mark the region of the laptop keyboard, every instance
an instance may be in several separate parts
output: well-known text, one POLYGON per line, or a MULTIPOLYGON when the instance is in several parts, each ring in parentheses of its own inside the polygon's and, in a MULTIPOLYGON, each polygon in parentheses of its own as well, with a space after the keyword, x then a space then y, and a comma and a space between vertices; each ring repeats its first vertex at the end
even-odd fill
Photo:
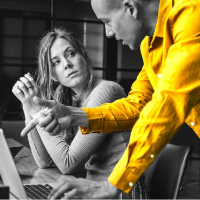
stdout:
MULTIPOLYGON (((47 199, 50 193, 50 192, 53 188, 53 187, 47 184, 43 185, 40 184, 36 185, 24 185, 25 190, 28 197, 32 199, 47 199)), ((64 196, 60 196, 60 197, 57 198, 60 199, 64 196)))

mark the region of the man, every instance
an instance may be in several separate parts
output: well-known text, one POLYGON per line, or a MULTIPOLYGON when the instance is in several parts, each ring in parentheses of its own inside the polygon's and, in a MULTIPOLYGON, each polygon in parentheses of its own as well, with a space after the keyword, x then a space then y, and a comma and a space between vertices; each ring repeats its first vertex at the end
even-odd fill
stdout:
MULTIPOLYGON (((198 116, 200 109, 200 27, 199 21, 200 11, 200 0, 95 0, 91 0, 92 7, 97 17, 105 23, 106 33, 107 37, 114 37, 118 40, 122 40, 124 45, 128 45, 133 50, 138 48, 140 44, 144 65, 137 79, 133 84, 129 95, 125 98, 97 108, 78 108, 66 107, 65 116, 57 113, 58 121, 50 115, 39 123, 54 134, 58 133, 58 129, 63 129, 63 126, 76 125, 82 126, 81 129, 84 135, 91 132, 111 132, 132 129, 132 132, 129 144, 125 152, 106 182, 94 182, 83 179, 78 179, 72 182, 69 181, 53 191, 51 195, 52 199, 57 197, 61 193, 65 193, 67 198, 114 198, 122 191, 129 193, 134 185, 142 174, 154 160, 158 154, 165 146, 175 134, 181 125, 186 121, 200 137, 200 117, 198 116)), ((54 102, 35 99, 37 104, 43 106, 45 105, 50 108, 54 116, 60 105, 54 102)), ((38 122, 38 119, 34 119, 30 124, 21 134, 24 134, 38 122)))

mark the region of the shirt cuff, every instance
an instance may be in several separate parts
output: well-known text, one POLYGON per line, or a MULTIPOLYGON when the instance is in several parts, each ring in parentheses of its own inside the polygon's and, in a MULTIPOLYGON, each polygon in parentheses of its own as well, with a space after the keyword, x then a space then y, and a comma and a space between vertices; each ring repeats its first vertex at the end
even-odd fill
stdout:
POLYGON ((80 126, 80 127, 82 134, 86 134, 92 132, 102 132, 101 129, 102 131, 103 123, 103 116, 101 112, 100 108, 82 108, 85 112, 87 116, 88 120, 88 127, 84 127, 80 126))
POLYGON ((115 167, 113 171, 109 177, 108 179, 111 184, 124 192, 128 194, 132 189, 137 182, 140 177, 142 173, 139 169, 139 172, 136 168, 135 170, 127 168, 123 166, 118 163, 115 167))

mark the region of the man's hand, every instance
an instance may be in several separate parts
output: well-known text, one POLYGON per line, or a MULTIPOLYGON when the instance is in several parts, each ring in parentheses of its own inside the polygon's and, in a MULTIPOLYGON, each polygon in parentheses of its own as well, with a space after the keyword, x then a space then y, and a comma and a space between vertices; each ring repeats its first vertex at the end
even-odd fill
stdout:
POLYGON ((89 180, 81 178, 79 178, 75 180, 70 180, 60 185, 52 190, 50 194, 49 199, 57 199, 59 196, 64 194, 65 196, 62 198, 65 199, 112 199, 119 195, 121 191, 122 190, 120 190, 112 185, 109 181, 99 182, 89 180))
POLYGON ((45 108, 38 113, 34 117, 27 125, 22 131, 21 134, 22 138, 24 136, 32 129, 38 124, 42 127, 44 127, 46 131, 50 133, 51 135, 55 135, 58 134, 67 128, 71 126, 82 126, 87 127, 88 121, 86 113, 80 108, 72 107, 63 105, 53 100, 44 100, 34 96, 33 100, 36 105, 40 106, 45 108))
POLYGON ((34 97, 33 100, 36 105, 45 108, 38 113, 33 118, 22 131, 21 134, 22 138, 24 136, 32 129, 38 124, 42 127, 44 127, 46 131, 50 132, 53 134, 52 135, 60 133, 62 130, 62 129, 66 128, 70 126, 72 121, 70 113, 69 108, 53 100, 44 100, 37 97, 34 97), (61 125, 59 122, 59 121, 63 122, 61 125), (65 122, 64 120, 65 118, 65 122))

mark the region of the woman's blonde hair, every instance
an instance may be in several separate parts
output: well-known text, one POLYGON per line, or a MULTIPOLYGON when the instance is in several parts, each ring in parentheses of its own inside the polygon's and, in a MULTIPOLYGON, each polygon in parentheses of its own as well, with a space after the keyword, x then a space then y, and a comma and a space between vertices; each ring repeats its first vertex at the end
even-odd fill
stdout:
POLYGON ((70 31, 67 30, 59 27, 60 28, 55 28, 45 33, 45 34, 40 40, 38 48, 38 69, 36 74, 37 76, 37 80, 36 82, 40 89, 41 97, 44 99, 50 100, 53 99, 65 105, 69 105, 78 106, 73 104, 73 100, 72 100, 74 93, 71 89, 64 86, 57 82, 53 76, 53 67, 52 67, 50 51, 52 46, 54 42, 57 38, 62 38, 67 40, 73 47, 76 51, 77 53, 81 55, 85 63, 85 66, 88 73, 87 82, 87 86, 86 84, 85 90, 82 95, 82 98, 85 97, 92 91, 94 83, 94 77, 92 67, 92 62, 90 58, 86 49, 82 43, 76 36, 75 34, 70 31))

